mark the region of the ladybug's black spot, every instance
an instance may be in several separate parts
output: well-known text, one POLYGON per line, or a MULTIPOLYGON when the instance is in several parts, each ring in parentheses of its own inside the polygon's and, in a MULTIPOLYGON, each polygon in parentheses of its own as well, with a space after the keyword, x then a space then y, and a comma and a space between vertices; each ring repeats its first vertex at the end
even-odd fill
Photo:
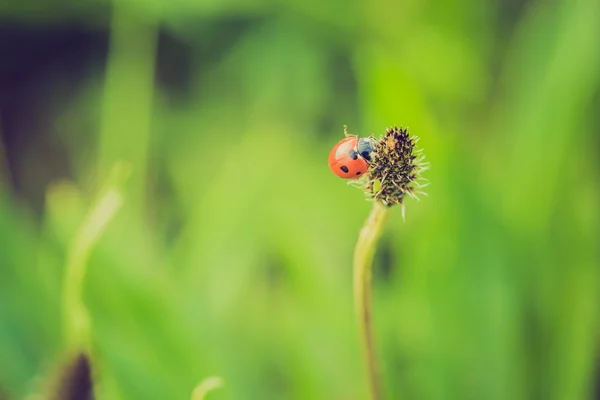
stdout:
POLYGON ((353 149, 352 148, 349 152, 349 156, 350 156, 352 160, 356 160, 358 157, 358 152, 353 149))
POLYGON ((361 172, 359 171, 357 172, 356 173, 357 176, 361 174, 361 172))
POLYGON ((344 173, 348 173, 349 171, 348 167, 344 165, 345 166, 341 166, 340 168, 344 173))

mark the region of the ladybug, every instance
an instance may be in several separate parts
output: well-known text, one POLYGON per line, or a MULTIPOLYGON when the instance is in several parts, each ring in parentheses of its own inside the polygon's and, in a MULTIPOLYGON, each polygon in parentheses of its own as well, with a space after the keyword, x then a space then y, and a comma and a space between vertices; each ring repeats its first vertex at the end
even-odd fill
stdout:
POLYGON ((340 178, 347 179, 356 179, 366 173, 369 167, 369 163, 371 160, 371 154, 374 150, 376 141, 373 137, 366 138, 362 138, 352 135, 348 135, 335 145, 330 152, 328 160, 331 171, 340 178))

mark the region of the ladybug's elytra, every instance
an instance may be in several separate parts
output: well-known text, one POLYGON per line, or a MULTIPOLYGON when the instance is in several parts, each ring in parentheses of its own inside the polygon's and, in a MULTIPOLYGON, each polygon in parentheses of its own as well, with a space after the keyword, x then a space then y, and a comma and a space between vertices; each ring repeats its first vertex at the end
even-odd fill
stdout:
POLYGON ((373 138, 360 138, 357 136, 347 136, 335 145, 332 149, 329 155, 329 166, 332 172, 343 179, 354 179, 358 178, 367 172, 371 158, 371 154, 374 150, 374 146, 375 142, 373 138))

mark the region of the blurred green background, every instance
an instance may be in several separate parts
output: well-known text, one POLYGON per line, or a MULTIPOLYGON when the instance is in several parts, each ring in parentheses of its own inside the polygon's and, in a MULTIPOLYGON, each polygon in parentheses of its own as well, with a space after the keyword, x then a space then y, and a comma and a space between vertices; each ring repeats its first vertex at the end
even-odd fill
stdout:
POLYGON ((599 396, 600 314, 600 113, 600 4, 598 0, 422 1, 207 0, 135 1, 30 0, 0 4, 0 387, 8 399, 20 399, 37 392, 72 348, 62 322, 65 268, 81 244, 86 216, 107 189, 119 194, 123 205, 111 220, 104 214, 105 231, 91 247, 82 296, 92 322, 90 336, 99 399, 188 399, 195 385, 211 375, 225 379, 225 386, 209 394, 210 399, 365 399, 367 391, 352 303, 351 257, 358 232, 372 205, 328 170, 326 158, 347 124, 351 133, 380 135, 392 124, 406 126, 417 135, 430 163, 428 197, 419 202, 408 199, 406 223, 394 208, 375 258, 374 317, 386 393, 392 399, 590 399, 599 396), (109 178, 115 164, 130 170, 129 179, 109 178))

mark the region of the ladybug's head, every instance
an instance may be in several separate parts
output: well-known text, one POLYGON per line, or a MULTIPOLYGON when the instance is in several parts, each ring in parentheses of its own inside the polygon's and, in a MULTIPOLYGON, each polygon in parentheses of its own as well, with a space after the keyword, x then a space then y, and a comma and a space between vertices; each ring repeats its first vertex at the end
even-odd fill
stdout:
POLYGON ((357 145, 357 151, 359 155, 367 161, 371 162, 371 153, 375 150, 376 140, 373 138, 359 138, 357 145))

